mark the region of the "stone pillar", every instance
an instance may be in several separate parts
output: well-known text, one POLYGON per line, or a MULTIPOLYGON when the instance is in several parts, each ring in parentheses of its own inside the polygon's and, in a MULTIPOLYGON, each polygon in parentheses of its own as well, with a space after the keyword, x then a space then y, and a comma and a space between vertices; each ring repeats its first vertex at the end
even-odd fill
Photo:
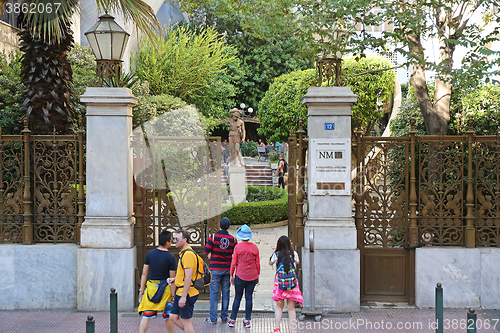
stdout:
POLYGON ((339 312, 360 311, 360 253, 357 248, 355 223, 352 217, 351 178, 351 106, 357 99, 349 87, 310 87, 302 102, 308 106, 308 130, 309 140, 308 157, 308 199, 309 213, 304 232, 305 245, 303 249, 303 276, 304 310, 310 307, 311 288, 309 283, 311 262, 313 260, 315 283, 313 294, 315 298, 314 306, 324 312, 339 312), (311 229, 314 233, 314 246, 313 259, 310 258, 309 235, 311 229))
POLYGON ((229 175, 230 197, 230 202, 235 205, 241 203, 246 202, 246 171, 245 167, 236 166, 230 165, 229 175))
POLYGON ((81 247, 78 251, 77 306, 78 311, 109 311, 109 294, 111 288, 115 288, 118 295, 118 310, 123 311, 132 311, 134 307, 135 289, 136 248, 134 246, 133 196, 132 161, 130 145, 130 135, 132 131, 132 108, 138 101, 127 88, 98 88, 90 87, 81 97, 81 101, 87 105, 86 188, 86 216, 81 228, 81 247))

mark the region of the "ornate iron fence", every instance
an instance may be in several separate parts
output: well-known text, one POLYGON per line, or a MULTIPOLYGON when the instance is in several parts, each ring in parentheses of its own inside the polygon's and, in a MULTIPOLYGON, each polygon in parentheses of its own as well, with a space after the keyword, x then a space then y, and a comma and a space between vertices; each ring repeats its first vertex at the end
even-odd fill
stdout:
MULTIPOLYGON (((77 135, 31 135, 28 126, 28 119, 23 119, 24 128, 21 135, 0 135, 0 243, 21 243, 25 244, 42 243, 79 243, 80 227, 83 222, 85 201, 84 190, 84 133, 81 129, 77 135)), ((84 125, 80 121, 80 128, 84 125)))
MULTIPOLYGON (((361 131, 356 131, 355 155, 361 157, 357 162, 357 175, 353 185, 356 210, 355 218, 358 231, 358 246, 393 247, 423 244, 438 246, 494 247, 500 246, 500 169, 498 161, 500 157, 500 136, 476 136, 473 130, 467 131, 464 136, 416 136, 413 119, 408 137, 392 138, 368 137, 363 136, 361 131)), ((469 129, 474 124, 469 121, 469 129)))

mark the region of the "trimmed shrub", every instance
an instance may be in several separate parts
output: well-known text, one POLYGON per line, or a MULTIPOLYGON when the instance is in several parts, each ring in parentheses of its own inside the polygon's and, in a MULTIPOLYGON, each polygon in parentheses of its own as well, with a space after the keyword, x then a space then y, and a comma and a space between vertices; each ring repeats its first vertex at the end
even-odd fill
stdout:
POLYGON ((258 151, 257 149, 258 145, 257 143, 253 141, 248 141, 250 142, 245 142, 240 144, 240 149, 243 156, 249 156, 254 157, 258 155, 258 151))
MULTIPOLYGON (((288 218, 288 203, 287 190, 275 187, 257 186, 248 186, 247 199, 248 203, 242 203, 234 206, 230 209, 222 213, 222 217, 226 217, 230 219, 232 224, 262 224, 275 222, 284 220, 288 218), (270 199, 266 201, 255 201, 261 199, 270 199)), ((232 204, 223 204, 223 207, 226 208, 232 204)), ((229 192, 223 190, 223 194, 229 192)))

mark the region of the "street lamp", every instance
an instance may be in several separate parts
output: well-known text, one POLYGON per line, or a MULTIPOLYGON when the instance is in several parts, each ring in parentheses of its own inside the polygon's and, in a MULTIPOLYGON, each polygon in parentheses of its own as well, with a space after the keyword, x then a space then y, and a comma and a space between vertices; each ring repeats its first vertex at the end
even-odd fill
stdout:
POLYGON ((246 117, 251 117, 251 116, 253 112, 253 108, 249 107, 245 112, 245 108, 247 106, 243 103, 241 103, 240 106, 241 110, 242 108, 243 114, 246 117), (248 114, 245 113, 249 112, 248 113, 248 114))
POLYGON ((114 17, 106 13, 105 15, 100 16, 98 22, 85 33, 96 59, 97 65, 97 74, 101 84, 104 78, 112 79, 114 78, 119 79, 122 69, 122 59, 126 45, 130 35, 114 21, 114 17))
MULTIPOLYGON (((335 86, 340 86, 340 82, 342 58, 342 52, 338 51, 331 57, 325 57, 320 60, 316 63, 318 75, 317 86, 322 86, 323 79, 326 78, 328 85, 335 80, 335 86)), ((337 29, 332 33, 332 39, 334 44, 338 44, 339 40, 343 39, 351 33, 345 30, 337 29)))

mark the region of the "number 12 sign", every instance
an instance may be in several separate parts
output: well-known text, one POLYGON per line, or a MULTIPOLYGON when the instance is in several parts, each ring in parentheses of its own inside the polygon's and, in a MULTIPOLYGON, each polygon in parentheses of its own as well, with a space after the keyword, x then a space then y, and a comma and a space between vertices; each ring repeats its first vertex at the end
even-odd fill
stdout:
POLYGON ((335 123, 325 123, 325 130, 335 130, 335 123))

